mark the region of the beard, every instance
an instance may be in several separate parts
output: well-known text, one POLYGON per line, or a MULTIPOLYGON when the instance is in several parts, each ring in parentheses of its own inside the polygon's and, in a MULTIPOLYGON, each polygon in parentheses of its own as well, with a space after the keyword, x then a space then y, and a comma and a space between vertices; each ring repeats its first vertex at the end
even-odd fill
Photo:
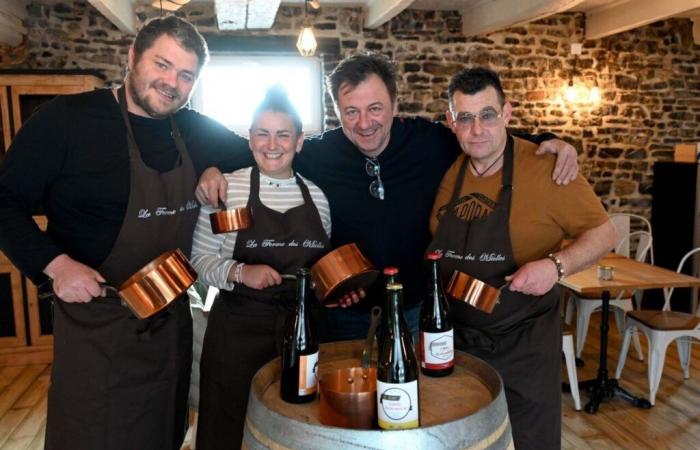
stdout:
POLYGON ((138 71, 134 70, 130 75, 130 81, 128 84, 128 91, 133 102, 137 106, 147 113, 151 118, 158 119, 162 119, 174 113, 183 107, 187 100, 182 98, 178 90, 164 84, 158 81, 146 82, 139 76, 138 71), (158 100, 152 98, 151 95, 158 95, 155 93, 149 93, 150 89, 162 91, 173 98, 170 107, 164 107, 159 104, 158 100))

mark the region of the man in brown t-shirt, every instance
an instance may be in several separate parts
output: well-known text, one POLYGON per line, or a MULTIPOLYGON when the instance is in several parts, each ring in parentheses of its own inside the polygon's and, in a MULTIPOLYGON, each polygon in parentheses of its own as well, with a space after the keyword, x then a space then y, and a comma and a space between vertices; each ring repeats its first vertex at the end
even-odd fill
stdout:
POLYGON ((491 363, 503 376, 515 448, 559 449, 561 412, 560 376, 561 334, 558 279, 592 264, 613 247, 616 237, 615 230, 600 202, 581 174, 568 186, 559 186, 548 176, 554 165, 554 158, 535 156, 536 146, 508 134, 506 128, 512 116, 512 107, 506 100, 497 74, 487 69, 477 68, 460 71, 450 82, 448 121, 464 152, 450 168, 443 179, 432 211, 430 224, 434 237, 429 250, 442 252, 441 272, 444 282, 456 269, 498 287, 511 283, 502 290, 499 301, 491 315, 453 300, 450 305, 455 329, 455 347, 473 354, 491 363), (564 237, 573 238, 573 243, 562 250, 558 250, 564 237))

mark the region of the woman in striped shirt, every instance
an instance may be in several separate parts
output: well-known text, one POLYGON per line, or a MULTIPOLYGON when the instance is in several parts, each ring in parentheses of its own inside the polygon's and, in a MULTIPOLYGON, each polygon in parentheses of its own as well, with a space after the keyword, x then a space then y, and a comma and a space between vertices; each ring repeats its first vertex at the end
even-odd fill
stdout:
POLYGON ((257 165, 225 175, 228 182, 226 209, 250 207, 254 224, 246 230, 216 235, 212 233, 209 220, 210 208, 202 207, 193 240, 192 263, 204 283, 222 289, 211 310, 202 349, 197 449, 239 448, 241 442, 250 383, 255 371, 280 353, 284 325, 287 314, 294 306, 295 282, 281 278, 281 274, 294 274, 298 268, 309 266, 330 250, 330 213, 327 198, 317 186, 292 171, 292 163, 295 153, 301 150, 304 138, 300 118, 284 92, 278 88, 272 88, 255 112, 250 130, 250 147, 257 165))

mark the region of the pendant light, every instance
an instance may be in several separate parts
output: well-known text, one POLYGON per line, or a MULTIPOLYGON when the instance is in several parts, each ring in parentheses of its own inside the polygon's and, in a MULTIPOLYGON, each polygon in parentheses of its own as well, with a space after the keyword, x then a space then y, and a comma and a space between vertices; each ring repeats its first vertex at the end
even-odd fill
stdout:
POLYGON ((568 84, 564 91, 563 97, 569 105, 590 105, 594 106, 600 103, 601 99, 601 91, 599 87, 596 74, 593 83, 593 87, 588 87, 589 85, 583 78, 581 73, 578 68, 578 59, 582 52, 582 43, 571 44, 571 53, 573 56, 572 69, 569 71, 568 84), (578 76, 578 82, 574 81, 578 76))
MULTIPOLYGON (((305 0, 304 5, 304 21, 296 44, 297 48, 302 56, 313 56, 317 48, 317 44, 308 15, 308 8, 309 0, 305 0)), ((318 5, 318 2, 314 2, 314 6, 318 5)))
POLYGON ((574 57, 572 65, 572 69, 570 70, 569 75, 568 86, 566 87, 564 95, 567 102, 571 104, 576 103, 580 100, 580 93, 578 87, 574 83, 574 78, 577 74, 577 68, 578 58, 582 51, 582 44, 578 43, 572 43, 570 49, 571 49, 571 53, 574 57))

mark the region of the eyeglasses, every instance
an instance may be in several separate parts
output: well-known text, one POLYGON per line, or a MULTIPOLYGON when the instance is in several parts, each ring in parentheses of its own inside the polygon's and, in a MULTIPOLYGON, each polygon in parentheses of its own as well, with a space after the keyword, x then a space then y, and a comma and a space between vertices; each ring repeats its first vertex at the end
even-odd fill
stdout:
POLYGON ((490 127, 496 125, 502 116, 502 112, 498 112, 493 109, 485 109, 476 115, 466 112, 461 112, 453 113, 454 120, 459 128, 466 130, 469 130, 475 125, 477 118, 481 126, 490 127))
POLYGON ((380 176, 380 164, 376 159, 366 158, 365 169, 367 174, 371 177, 376 177, 376 179, 371 182, 369 186, 369 191, 371 196, 380 200, 384 200, 385 192, 383 183, 380 176))

